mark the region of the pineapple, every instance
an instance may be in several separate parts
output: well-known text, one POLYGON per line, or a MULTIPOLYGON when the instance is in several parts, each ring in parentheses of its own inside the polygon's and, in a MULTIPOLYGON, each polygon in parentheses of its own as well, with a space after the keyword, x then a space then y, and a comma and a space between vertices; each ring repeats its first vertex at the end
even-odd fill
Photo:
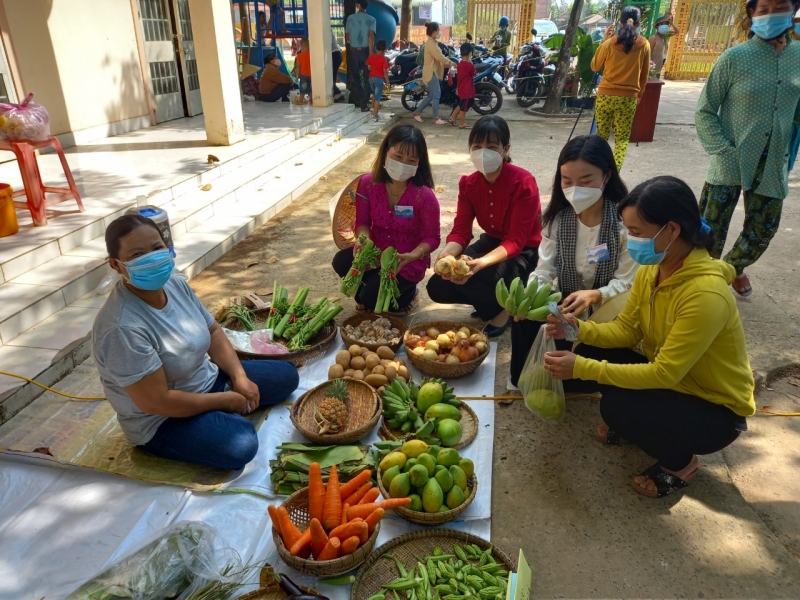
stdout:
POLYGON ((348 389, 346 381, 342 379, 338 379, 333 381, 327 390, 327 396, 319 405, 315 411, 315 421, 319 429, 319 434, 336 433, 343 427, 348 413, 346 404, 349 398, 348 389))

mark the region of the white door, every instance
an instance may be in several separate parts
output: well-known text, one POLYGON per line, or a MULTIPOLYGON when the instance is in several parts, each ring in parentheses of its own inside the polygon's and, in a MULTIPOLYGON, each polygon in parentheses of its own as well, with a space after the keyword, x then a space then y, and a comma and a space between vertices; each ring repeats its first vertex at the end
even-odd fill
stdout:
POLYGON ((186 105, 189 117, 202 113, 202 106, 200 94, 197 64, 194 46, 188 0, 173 0, 177 33, 176 34, 182 68, 183 86, 186 96, 186 105))
POLYGON ((148 66, 156 115, 156 123, 184 117, 184 109, 179 81, 175 47, 168 7, 165 0, 139 0, 140 13, 144 38, 145 55, 148 66))

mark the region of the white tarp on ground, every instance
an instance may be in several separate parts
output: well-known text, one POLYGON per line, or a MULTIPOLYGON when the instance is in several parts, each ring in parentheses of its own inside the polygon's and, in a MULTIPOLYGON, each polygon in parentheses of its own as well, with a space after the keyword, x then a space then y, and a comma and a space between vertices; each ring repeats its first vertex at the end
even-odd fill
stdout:
MULTIPOLYGON (((228 544, 237 550, 245 561, 268 561, 279 570, 290 571, 281 563, 272 540, 267 504, 280 504, 282 497, 267 498, 251 493, 194 493, 174 486, 150 484, 87 469, 63 467, 42 459, 0 457, 0 600, 40 599, 51 600, 63 597, 110 564, 138 548, 158 530, 178 521, 200 521, 216 527, 228 544)), ((479 485, 477 497, 459 521, 447 525, 490 539, 492 457, 494 433, 494 402, 473 400, 470 404, 478 416, 480 427, 478 438, 460 453, 474 461, 479 485)), ((269 461, 277 456, 276 446, 285 441, 304 441, 291 425, 288 406, 275 407, 259 432, 260 448, 255 460, 226 488, 251 490, 270 495, 269 461)), ((493 396, 496 348, 493 342, 491 354, 473 375, 452 382, 459 396, 493 396)), ((301 369, 301 387, 292 399, 326 379, 328 369, 341 345, 335 345, 324 357, 301 369)), ((383 520, 378 545, 419 527, 390 514, 383 520)), ((316 586, 334 600, 349 598, 349 587, 316 586)), ((306 579, 292 572, 297 582, 315 585, 314 579, 306 579)), ((364 442, 377 441, 375 431, 364 442)))

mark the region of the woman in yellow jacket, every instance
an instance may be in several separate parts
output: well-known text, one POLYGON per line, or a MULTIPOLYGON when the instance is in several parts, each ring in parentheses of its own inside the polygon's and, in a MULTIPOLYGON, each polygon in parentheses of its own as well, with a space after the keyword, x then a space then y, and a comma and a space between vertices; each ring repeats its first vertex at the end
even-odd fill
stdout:
MULTIPOLYGON (((711 258, 707 250, 712 240, 710 228, 701 220, 695 196, 687 184, 674 177, 660 176, 638 185, 618 207, 628 233, 628 250, 634 260, 645 266, 638 270, 627 305, 614 322, 599 324, 571 319, 579 327, 577 354, 560 351, 546 354, 544 367, 558 380, 574 379, 597 382, 602 395, 600 410, 604 423, 597 428, 596 437, 604 443, 617 444, 621 438, 635 444, 659 461, 633 480, 634 489, 645 496, 660 497, 690 484, 699 467, 697 455, 714 453, 731 444, 746 427, 746 418, 755 413, 754 381, 746 350, 744 333, 736 302, 728 286, 735 276, 735 269, 725 262, 711 258), (641 342, 644 355, 628 350, 641 342)), ((554 338, 564 339, 564 329, 553 316, 546 332, 554 338)))
POLYGON ((441 81, 444 76, 444 69, 448 67, 457 67, 457 63, 444 56, 437 42, 440 32, 438 23, 430 22, 425 25, 428 38, 420 51, 424 53, 423 74, 422 79, 428 89, 428 94, 420 103, 414 113, 414 119, 420 123, 424 122, 420 114, 428 105, 432 105, 434 124, 439 125, 444 125, 448 122, 439 118, 439 105, 441 94, 441 81))

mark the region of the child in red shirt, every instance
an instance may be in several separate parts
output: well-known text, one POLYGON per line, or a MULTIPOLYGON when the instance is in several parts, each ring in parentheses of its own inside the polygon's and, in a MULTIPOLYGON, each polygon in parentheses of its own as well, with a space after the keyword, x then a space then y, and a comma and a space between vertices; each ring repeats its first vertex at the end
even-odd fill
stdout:
POLYGON ((457 66, 457 94, 459 98, 459 106, 457 106, 451 115, 449 121, 454 126, 456 126, 456 120, 460 115, 460 129, 470 129, 471 127, 466 125, 465 120, 466 114, 476 95, 474 83, 474 79, 477 75, 477 71, 471 61, 473 46, 467 42, 461 45, 460 51, 462 59, 457 66))
POLYGON ((307 38, 301 39, 300 47, 301 51, 296 56, 295 62, 299 75, 299 83, 300 93, 311 95, 311 62, 309 42, 307 38))
POLYGON ((371 55, 366 62, 369 68, 369 88, 373 94, 373 108, 372 112, 375 121, 378 121, 378 113, 381 105, 380 103, 384 81, 389 85, 389 79, 388 75, 389 65, 388 61, 385 56, 386 48, 386 40, 379 40, 376 45, 376 53, 371 55))

